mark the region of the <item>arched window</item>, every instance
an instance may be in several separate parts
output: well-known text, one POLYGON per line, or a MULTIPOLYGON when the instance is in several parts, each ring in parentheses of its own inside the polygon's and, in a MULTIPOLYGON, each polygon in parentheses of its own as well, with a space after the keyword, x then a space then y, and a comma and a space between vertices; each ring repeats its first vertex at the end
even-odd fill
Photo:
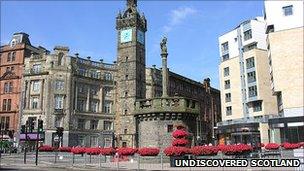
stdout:
POLYGON ((62 65, 62 59, 64 54, 61 52, 58 54, 58 65, 62 65))

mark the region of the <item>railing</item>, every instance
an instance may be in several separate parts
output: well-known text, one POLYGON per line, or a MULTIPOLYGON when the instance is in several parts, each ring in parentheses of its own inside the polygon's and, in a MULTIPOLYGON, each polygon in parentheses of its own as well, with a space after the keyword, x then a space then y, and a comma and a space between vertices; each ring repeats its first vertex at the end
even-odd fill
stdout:
POLYGON ((166 98, 160 98, 148 99, 137 101, 136 100, 135 107, 135 111, 133 111, 137 114, 152 113, 162 113, 166 112, 175 113, 184 113, 182 112, 189 113, 199 113, 199 106, 198 102, 194 100, 181 97, 168 97, 166 98))

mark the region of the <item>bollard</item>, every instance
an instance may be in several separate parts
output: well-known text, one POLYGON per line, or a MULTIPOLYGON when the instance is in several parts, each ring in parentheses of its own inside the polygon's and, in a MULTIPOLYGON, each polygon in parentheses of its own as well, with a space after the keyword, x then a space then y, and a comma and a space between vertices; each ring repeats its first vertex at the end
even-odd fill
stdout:
POLYGON ((137 161, 138 167, 138 171, 140 170, 140 155, 138 155, 138 163, 137 161))
POLYGON ((72 165, 74 165, 75 161, 75 154, 73 154, 72 157, 72 165))
POLYGON ((161 170, 163 170, 163 156, 162 152, 160 156, 161 158, 160 157, 161 166, 161 170))

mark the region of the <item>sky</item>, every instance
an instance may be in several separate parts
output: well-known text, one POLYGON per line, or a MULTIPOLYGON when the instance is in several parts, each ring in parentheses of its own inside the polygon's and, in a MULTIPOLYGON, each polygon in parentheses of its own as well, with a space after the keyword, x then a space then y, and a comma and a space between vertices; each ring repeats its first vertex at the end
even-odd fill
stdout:
MULTIPOLYGON (((164 35, 168 40, 168 66, 170 70, 174 72, 200 82, 205 78, 210 77, 212 87, 219 88, 219 77, 218 66, 220 61, 218 43, 218 37, 232 30, 245 20, 254 18, 263 15, 264 1, 197 1, 175 0, 177 1, 138 0, 138 10, 144 13, 147 20, 148 30, 146 33, 146 66, 150 67, 155 64, 157 67, 161 67, 160 47, 159 43, 164 35)), ((115 28, 115 19, 119 10, 123 11, 127 5, 125 0, 107 1, 1 1, 1 30, 0 39, 1 45, 9 43, 14 32, 25 32, 30 35, 31 44, 35 46, 42 46, 52 51, 56 45, 69 46, 71 55, 79 53, 81 57, 91 56, 91 59, 96 60, 104 59, 104 62, 111 63, 116 60, 117 50, 117 32, 115 28)))

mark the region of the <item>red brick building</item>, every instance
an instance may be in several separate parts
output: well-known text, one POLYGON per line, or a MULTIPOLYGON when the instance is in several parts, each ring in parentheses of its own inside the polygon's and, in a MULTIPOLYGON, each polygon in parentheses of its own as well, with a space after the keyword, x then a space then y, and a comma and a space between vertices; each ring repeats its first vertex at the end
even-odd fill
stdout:
POLYGON ((15 33, 12 38, 8 45, 1 46, 0 53, 1 57, 0 58, 0 125, 3 135, 4 133, 3 139, 13 139, 16 135, 19 125, 19 119, 21 106, 22 84, 21 86, 23 72, 24 58, 29 57, 33 53, 37 53, 42 52, 43 48, 41 47, 37 48, 32 46, 30 42, 29 37, 26 33, 15 33))

